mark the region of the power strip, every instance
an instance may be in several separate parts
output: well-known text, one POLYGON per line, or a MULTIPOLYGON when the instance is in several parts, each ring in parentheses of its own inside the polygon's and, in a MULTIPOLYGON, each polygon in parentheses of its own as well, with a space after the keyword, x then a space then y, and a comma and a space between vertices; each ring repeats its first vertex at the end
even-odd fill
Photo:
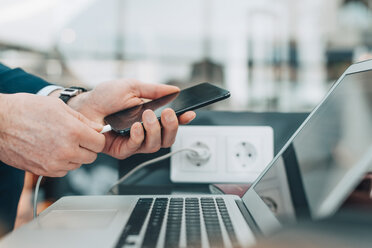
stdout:
POLYGON ((274 142, 273 129, 268 126, 180 126, 176 140, 171 149, 173 151, 189 147, 201 150, 204 154, 200 158, 186 152, 177 154, 171 157, 171 181, 176 182, 211 183, 252 183, 273 158, 274 142))

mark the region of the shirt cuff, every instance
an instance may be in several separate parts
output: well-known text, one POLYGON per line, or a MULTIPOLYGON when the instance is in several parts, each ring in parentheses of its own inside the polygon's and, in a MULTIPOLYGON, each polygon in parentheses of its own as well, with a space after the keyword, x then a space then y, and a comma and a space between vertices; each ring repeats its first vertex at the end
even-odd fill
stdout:
POLYGON ((37 95, 46 96, 47 96, 52 93, 52 92, 56 90, 63 89, 63 87, 54 85, 50 85, 48 86, 47 86, 43 88, 37 92, 37 95))

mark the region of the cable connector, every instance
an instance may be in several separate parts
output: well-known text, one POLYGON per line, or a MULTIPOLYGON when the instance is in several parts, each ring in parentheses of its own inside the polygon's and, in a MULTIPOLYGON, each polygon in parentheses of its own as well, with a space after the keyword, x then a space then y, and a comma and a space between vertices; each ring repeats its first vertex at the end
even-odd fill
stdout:
POLYGON ((188 151, 186 154, 187 159, 193 164, 197 166, 201 166, 209 161, 211 154, 209 147, 205 144, 201 142, 195 142, 190 148, 193 150, 188 151))
POLYGON ((199 156, 204 153, 202 152, 201 154, 199 150, 196 150, 192 148, 184 148, 179 150, 178 150, 164 155, 150 160, 142 163, 136 167, 134 168, 122 177, 111 187, 107 193, 110 194, 115 193, 113 194, 118 194, 118 186, 122 183, 128 178, 136 172, 141 169, 145 167, 155 163, 161 161, 174 155, 181 152, 185 152, 185 151, 194 153, 194 156, 199 156))

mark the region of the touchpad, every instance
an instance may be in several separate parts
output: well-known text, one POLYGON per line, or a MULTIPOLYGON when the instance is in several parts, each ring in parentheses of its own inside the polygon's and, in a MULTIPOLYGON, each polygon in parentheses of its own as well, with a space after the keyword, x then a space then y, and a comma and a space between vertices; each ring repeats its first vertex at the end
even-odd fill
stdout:
POLYGON ((38 222, 41 228, 56 229, 99 229, 108 227, 116 214, 118 210, 112 209, 107 209, 105 210, 54 210, 49 213, 38 222))

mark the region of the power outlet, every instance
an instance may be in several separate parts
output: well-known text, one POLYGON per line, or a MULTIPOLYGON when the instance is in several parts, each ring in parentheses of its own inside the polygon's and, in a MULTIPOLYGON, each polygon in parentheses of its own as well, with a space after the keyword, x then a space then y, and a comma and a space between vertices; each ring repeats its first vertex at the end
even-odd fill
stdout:
POLYGON ((232 158, 233 163, 228 167, 228 171, 235 172, 247 171, 256 170, 255 166, 258 161, 258 148, 257 146, 259 142, 253 142, 248 138, 233 138, 228 140, 228 156, 232 158))
POLYGON ((217 138, 213 136, 203 135, 198 136, 187 136, 183 137, 180 141, 181 141, 182 147, 186 148, 188 147, 192 148, 196 148, 199 146, 207 146, 207 149, 209 149, 211 156, 207 161, 194 161, 190 159, 189 153, 186 152, 174 155, 178 157, 182 161, 180 169, 185 172, 192 172, 196 171, 203 172, 213 172, 217 169, 215 165, 217 163, 216 156, 212 156, 213 151, 217 150, 217 138))
POLYGON ((176 151, 183 148, 203 148, 203 151, 209 151, 209 156, 200 160, 190 159, 190 153, 184 152, 173 155, 171 159, 171 181, 178 182, 233 183, 240 182, 245 183, 254 181, 260 173, 273 158, 273 131, 271 127, 265 126, 180 126, 176 140, 172 147, 172 151, 176 151))

